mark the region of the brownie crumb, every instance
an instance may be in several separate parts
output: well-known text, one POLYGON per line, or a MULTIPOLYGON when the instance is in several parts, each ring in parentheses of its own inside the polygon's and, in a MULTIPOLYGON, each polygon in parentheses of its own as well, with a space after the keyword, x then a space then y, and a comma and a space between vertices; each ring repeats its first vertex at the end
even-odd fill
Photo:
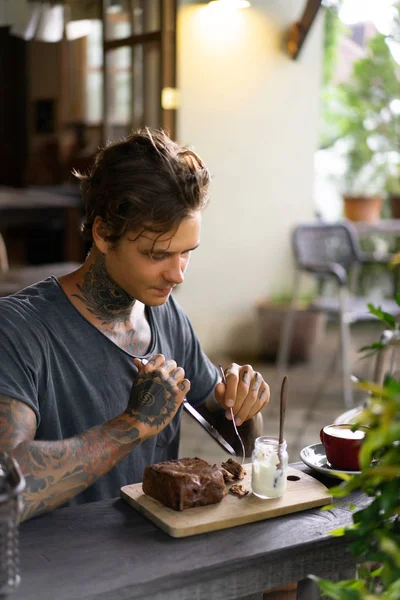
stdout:
POLYGON ((223 467, 220 467, 220 470, 222 473, 225 483, 230 483, 234 481, 234 476, 228 471, 223 467))
POLYGON ((230 489, 229 492, 239 497, 243 497, 247 495, 250 491, 249 489, 243 488, 242 484, 233 484, 230 489))
POLYGON ((246 474, 246 472, 240 463, 231 458, 230 457, 227 461, 223 462, 221 466, 230 473, 232 474, 235 480, 242 480, 246 474))

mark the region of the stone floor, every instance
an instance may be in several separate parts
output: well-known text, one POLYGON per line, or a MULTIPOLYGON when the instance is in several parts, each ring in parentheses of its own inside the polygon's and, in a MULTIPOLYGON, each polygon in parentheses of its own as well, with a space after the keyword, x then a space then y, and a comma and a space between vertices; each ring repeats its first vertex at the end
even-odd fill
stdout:
MULTIPOLYGON (((340 360, 335 361, 339 346, 339 333, 336 327, 331 325, 316 349, 311 362, 291 366, 288 371, 289 394, 284 434, 288 444, 290 462, 298 461, 300 450, 307 445, 318 442, 320 428, 332 422, 346 410, 343 401, 341 383, 340 360)), ((212 462, 216 462, 226 458, 227 454, 191 417, 184 412, 181 437, 180 456, 198 456, 212 462)), ((264 434, 279 435, 279 392, 280 382, 276 380, 277 374, 275 365, 248 358, 245 362, 250 362, 256 370, 260 372, 270 385, 272 390, 270 403, 264 410, 264 434)), ((371 377, 373 366, 372 359, 361 359, 357 351, 360 347, 378 340, 382 327, 378 322, 353 325, 352 333, 353 372, 360 377, 371 377)), ((237 356, 215 356, 209 355, 215 364, 219 362, 225 367, 232 361, 240 362, 237 356)), ((356 403, 361 403, 364 397, 357 392, 356 403)))

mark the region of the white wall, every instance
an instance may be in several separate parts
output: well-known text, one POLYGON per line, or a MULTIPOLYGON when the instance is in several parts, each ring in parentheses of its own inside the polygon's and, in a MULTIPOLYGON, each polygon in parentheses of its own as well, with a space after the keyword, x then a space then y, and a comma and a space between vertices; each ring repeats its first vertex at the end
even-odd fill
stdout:
POLYGON ((313 218, 313 156, 316 149, 322 38, 322 18, 318 17, 297 61, 292 61, 282 48, 288 26, 297 19, 304 3, 297 0, 255 0, 251 8, 222 16, 212 13, 207 5, 194 5, 187 0, 181 0, 178 18, 178 83, 181 93, 177 138, 195 147, 214 175, 210 205, 204 215, 201 246, 193 255, 186 279, 177 297, 189 315, 205 349, 209 353, 222 351, 253 352, 256 341, 254 306, 257 298, 290 290, 292 269, 289 233, 295 223, 313 218))

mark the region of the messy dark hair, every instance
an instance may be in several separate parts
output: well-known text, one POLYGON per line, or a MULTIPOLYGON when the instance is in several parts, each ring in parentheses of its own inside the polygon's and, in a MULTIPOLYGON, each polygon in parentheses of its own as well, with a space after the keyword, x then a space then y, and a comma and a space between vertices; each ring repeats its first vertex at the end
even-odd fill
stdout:
POLYGON ((147 129, 135 132, 124 140, 109 144, 97 154, 93 166, 88 174, 74 173, 81 181, 82 198, 85 206, 85 215, 82 226, 82 233, 85 240, 93 241, 92 227, 97 216, 101 218, 104 224, 104 238, 114 245, 127 231, 135 231, 139 234, 146 230, 163 234, 177 229, 181 221, 207 205, 210 174, 201 159, 195 152, 172 141, 164 131, 147 129))

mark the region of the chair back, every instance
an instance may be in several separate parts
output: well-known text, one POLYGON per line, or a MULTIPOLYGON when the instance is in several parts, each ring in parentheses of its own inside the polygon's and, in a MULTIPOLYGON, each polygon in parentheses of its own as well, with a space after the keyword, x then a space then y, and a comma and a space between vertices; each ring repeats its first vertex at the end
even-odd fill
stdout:
POLYGON ((359 248, 357 235, 351 226, 344 223, 336 224, 314 223, 316 224, 303 224, 296 226, 292 234, 292 242, 294 254, 298 265, 313 264, 317 263, 326 265, 334 263, 339 264, 346 269, 359 262, 361 253, 359 248))

